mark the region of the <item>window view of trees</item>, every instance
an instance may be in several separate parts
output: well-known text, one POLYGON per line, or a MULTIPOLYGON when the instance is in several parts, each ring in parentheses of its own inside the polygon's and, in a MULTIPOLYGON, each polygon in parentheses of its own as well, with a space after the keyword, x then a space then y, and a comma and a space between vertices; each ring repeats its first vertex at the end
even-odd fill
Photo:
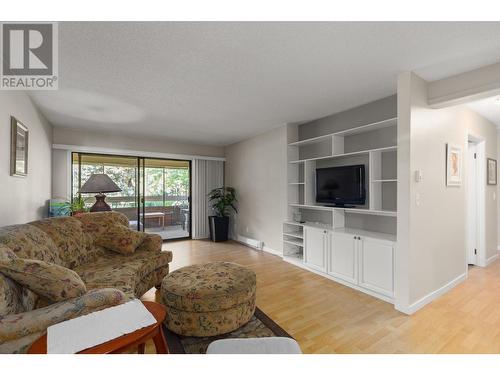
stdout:
MULTIPOLYGON (((189 168, 146 167, 145 174, 145 205, 148 207, 173 206, 188 207, 189 185, 189 168)), ((123 190, 120 192, 107 194, 107 203, 113 208, 132 208, 137 206, 136 167, 106 165, 105 163, 82 163, 81 168, 81 184, 83 185, 93 173, 105 173, 123 190)), ((79 170, 78 163, 73 163, 73 197, 78 197, 78 176, 79 170)), ((94 194, 81 194, 89 208, 95 202, 94 194)))
POLYGON ((146 206, 178 206, 182 207, 188 205, 189 185, 189 172, 188 168, 146 168, 145 177, 146 182, 145 189, 145 202, 146 206))

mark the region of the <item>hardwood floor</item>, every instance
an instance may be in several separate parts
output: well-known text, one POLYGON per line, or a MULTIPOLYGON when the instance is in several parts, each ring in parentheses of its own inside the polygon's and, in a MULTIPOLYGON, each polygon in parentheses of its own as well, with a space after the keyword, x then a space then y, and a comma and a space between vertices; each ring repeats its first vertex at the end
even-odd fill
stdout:
MULTIPOLYGON (((207 241, 183 241, 166 243, 163 247, 174 253, 171 271, 190 264, 220 260, 236 262, 254 270, 257 275, 257 305, 296 339, 305 353, 500 353, 500 259, 485 268, 474 267, 469 271, 469 279, 410 317, 397 311, 389 304, 282 261, 279 257, 251 249, 234 242, 214 243, 207 241)), ((154 288, 143 296, 146 301, 159 298, 154 288)), ((154 352, 153 346, 148 345, 147 352, 154 352)))

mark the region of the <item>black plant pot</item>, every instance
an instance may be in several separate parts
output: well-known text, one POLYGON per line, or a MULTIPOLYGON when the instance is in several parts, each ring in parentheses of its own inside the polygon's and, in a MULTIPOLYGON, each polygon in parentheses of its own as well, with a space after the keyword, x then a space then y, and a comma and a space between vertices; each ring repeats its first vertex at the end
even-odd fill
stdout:
POLYGON ((223 241, 227 241, 228 239, 229 221, 229 217, 225 216, 224 217, 216 216, 209 216, 210 239, 215 242, 223 241))

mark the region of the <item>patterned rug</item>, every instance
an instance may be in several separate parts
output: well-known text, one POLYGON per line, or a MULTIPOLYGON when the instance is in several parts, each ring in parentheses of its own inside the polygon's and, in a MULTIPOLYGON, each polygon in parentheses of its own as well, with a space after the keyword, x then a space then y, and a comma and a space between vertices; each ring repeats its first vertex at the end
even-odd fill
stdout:
POLYGON ((178 335, 164 327, 164 331, 170 354, 205 354, 208 346, 211 342, 219 339, 232 338, 245 338, 268 337, 287 337, 292 338, 288 333, 258 308, 256 308, 254 315, 248 323, 235 331, 222 335, 207 337, 188 337, 178 335))

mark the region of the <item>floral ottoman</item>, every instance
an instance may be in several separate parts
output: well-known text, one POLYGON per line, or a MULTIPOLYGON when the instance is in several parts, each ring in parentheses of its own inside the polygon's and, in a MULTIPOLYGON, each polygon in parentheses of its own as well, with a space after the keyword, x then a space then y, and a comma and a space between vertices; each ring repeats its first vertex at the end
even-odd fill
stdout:
POLYGON ((254 272, 235 263, 223 262, 214 262, 185 267, 171 273, 163 279, 161 290, 162 301, 167 307, 167 317, 165 321, 167 328, 176 333, 185 336, 207 337, 227 333, 237 329, 248 322, 255 312, 256 286, 256 276, 254 272))

